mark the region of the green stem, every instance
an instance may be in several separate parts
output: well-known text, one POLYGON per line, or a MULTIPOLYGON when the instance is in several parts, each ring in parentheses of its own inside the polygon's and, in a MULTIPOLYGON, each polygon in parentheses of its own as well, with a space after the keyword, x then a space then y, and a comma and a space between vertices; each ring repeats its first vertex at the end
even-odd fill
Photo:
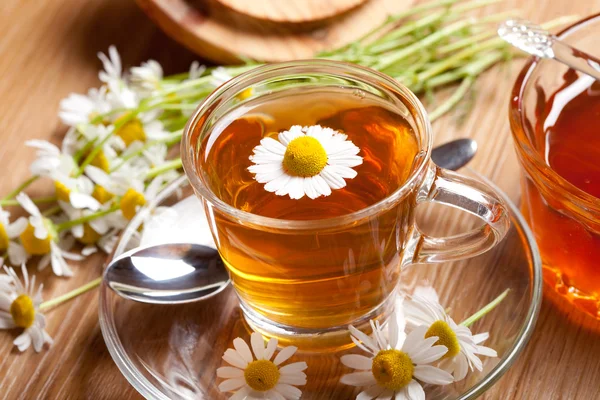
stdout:
MULTIPOLYGON (((40 204, 51 203, 57 201, 57 200, 56 196, 48 196, 46 197, 32 198, 31 200, 36 204, 40 204)), ((18 206, 19 202, 15 200, 0 200, 0 206, 18 206)))
POLYGON ((145 179, 147 180, 155 177, 161 174, 170 170, 181 168, 182 164, 181 158, 178 158, 167 162, 157 167, 150 169, 147 173, 145 179))
POLYGON ((162 139, 158 139, 147 143, 143 146, 135 151, 130 153, 125 156, 121 157, 121 162, 115 166, 110 170, 110 174, 120 168, 130 160, 135 157, 141 154, 149 148, 158 144, 167 143, 165 144, 169 145, 176 142, 180 140, 183 134, 183 130, 179 130, 162 139))
POLYGON ((459 324, 463 326, 468 327, 494 309, 498 305, 503 301, 510 291, 510 289, 506 289, 504 292, 491 302, 459 324))
POLYGON ((84 224, 85 223, 107 215, 119 210, 119 206, 116 205, 108 209, 103 210, 72 220, 57 224, 55 227, 58 233, 60 232, 78 225, 84 224))
POLYGON ((448 112, 457 104, 461 101, 474 82, 475 78, 474 76, 470 76, 465 78, 455 92, 445 101, 433 111, 429 115, 430 121, 432 122, 448 112))
POLYGON ((57 206, 53 207, 43 211, 42 214, 43 216, 48 217, 53 215, 61 211, 61 207, 60 206, 57 206))
POLYGON ((39 176, 32 176, 23 183, 0 200, 1 205, 1 201, 8 200, 10 200, 17 196, 18 194, 29 186, 39 178, 39 176))
POLYGON ((102 281, 102 277, 100 277, 80 287, 65 294, 55 298, 47 301, 40 304, 39 309, 42 312, 59 305, 76 297, 99 286, 102 281))

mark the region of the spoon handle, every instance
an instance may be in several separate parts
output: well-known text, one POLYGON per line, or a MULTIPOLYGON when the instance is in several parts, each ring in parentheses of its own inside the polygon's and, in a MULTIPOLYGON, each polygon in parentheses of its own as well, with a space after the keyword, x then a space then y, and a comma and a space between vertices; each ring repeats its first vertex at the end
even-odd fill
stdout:
POLYGON ((503 39, 515 47, 537 57, 554 59, 576 70, 586 74, 600 81, 600 60, 593 56, 570 46, 538 25, 529 21, 521 19, 513 19, 506 21, 499 26, 498 31, 498 35, 503 39))

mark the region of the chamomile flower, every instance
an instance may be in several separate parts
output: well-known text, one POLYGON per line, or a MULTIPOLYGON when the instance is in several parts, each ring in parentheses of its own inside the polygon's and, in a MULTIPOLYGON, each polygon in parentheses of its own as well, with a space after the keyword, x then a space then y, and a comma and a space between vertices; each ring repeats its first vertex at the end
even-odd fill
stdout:
POLYGON ((21 242, 28 254, 42 256, 38 264, 38 269, 42 269, 51 264, 53 272, 58 276, 72 276, 72 272, 65 259, 77 261, 84 259, 80 255, 68 252, 62 249, 59 245, 60 238, 53 223, 42 215, 40 211, 37 207, 25 193, 20 193, 16 198, 20 205, 30 214, 27 226, 20 235, 21 242))
MULTIPOLYGON (((173 175, 168 173, 161 174, 154 178, 146 185, 144 180, 145 172, 143 169, 137 169, 125 166, 116 172, 111 174, 107 174, 103 171, 95 167, 88 166, 85 173, 98 185, 106 189, 107 191, 120 197, 119 203, 121 211, 121 215, 127 220, 131 220, 137 213, 139 209, 155 198, 163 187, 172 180, 173 175)), ((154 211, 160 211, 161 207, 157 207, 154 211)))
POLYGON ((161 81, 163 78, 163 70, 160 64, 154 60, 149 60, 145 62, 142 62, 141 66, 130 68, 131 75, 130 78, 133 86, 140 92, 149 94, 161 87, 161 81))
POLYGON ((197 61, 193 61, 190 66, 188 80, 193 80, 198 78, 202 76, 206 70, 206 66, 201 64, 197 61))
POLYGON ((108 88, 107 99, 113 108, 123 108, 132 109, 137 107, 138 103, 138 99, 136 93, 128 87, 122 76, 123 71, 120 56, 115 46, 111 45, 109 48, 108 55, 100 52, 97 54, 102 63, 104 69, 99 72, 99 79, 106 84, 108 88))
MULTIPOLYGON (((18 265, 24 263, 28 260, 29 256, 22 245, 16 240, 26 228, 28 223, 26 218, 21 217, 14 222, 10 224, 10 212, 3 210, 0 205, 0 254, 7 253, 10 263, 14 265, 18 265)), ((0 256, 0 266, 4 260, 0 256)))
POLYGON ((88 208, 93 210, 97 210, 101 204, 92 196, 94 186, 88 177, 82 176, 75 178, 71 176, 78 166, 70 155, 63 153, 54 145, 46 141, 40 140, 28 140, 26 145, 37 149, 37 157, 31 165, 30 170, 33 175, 36 175, 48 177, 54 181, 56 195, 58 199, 69 203, 76 208, 88 208))
POLYGON ((363 400, 377 399, 416 400, 425 399, 425 394, 421 385, 418 381, 438 385, 450 384, 453 380, 449 373, 431 365, 446 354, 447 347, 433 344, 439 339, 435 337, 424 338, 425 329, 419 328, 405 336, 403 329, 403 317, 398 323, 396 314, 393 313, 388 324, 388 336, 387 339, 380 325, 371 321, 373 333, 369 336, 352 326, 349 327, 352 340, 358 347, 371 355, 370 357, 357 354, 349 354, 341 357, 342 364, 359 371, 342 376, 341 383, 359 387, 366 387, 357 398, 363 400))
POLYGON ((418 330, 424 333, 424 337, 440 337, 436 344, 446 346, 448 351, 438 366, 453 375, 455 382, 464 379, 469 369, 472 371, 476 369, 481 371, 483 367, 479 356, 497 357, 496 350, 480 345, 489 337, 488 333, 473 335, 469 328, 458 324, 450 317, 439 303, 435 291, 429 291, 426 297, 415 293, 410 300, 405 300, 404 309, 408 328, 418 330))
POLYGON ((24 328, 24 332, 15 339, 13 343, 22 352, 32 345, 36 352, 40 352, 43 347, 46 343, 51 345, 53 341, 45 330, 46 323, 45 318, 39 311, 39 307, 42 302, 42 298, 41 293, 43 285, 40 285, 36 291, 35 284, 35 276, 29 281, 28 274, 24 264, 22 264, 23 283, 18 277, 13 269, 4 267, 7 275, 0 275, 0 329, 24 328))
POLYGON ((111 106, 107 98, 107 87, 103 85, 100 89, 93 88, 88 91, 87 95, 72 93, 61 101, 59 105, 59 116, 64 124, 74 127, 83 124, 88 124, 94 117, 107 113, 111 110, 111 106))
MULTIPOLYGON (((152 112, 140 113, 133 118, 129 118, 115 130, 115 135, 122 139, 126 147, 137 141, 140 142, 145 142, 148 140, 159 140, 170 136, 170 133, 164 129, 163 123, 157 119, 159 111, 150 111, 152 112)), ((128 115, 123 115, 116 120, 114 124, 117 124, 120 118, 126 118, 128 115)))
POLYGON ((340 189, 346 186, 346 179, 353 179, 358 174, 352 168, 363 163, 362 157, 358 156, 360 149, 347 139, 347 135, 338 132, 332 129, 319 126, 302 127, 297 125, 291 127, 289 131, 279 133, 278 140, 268 137, 262 139, 259 145, 253 149, 253 155, 249 158, 254 164, 247 169, 255 175, 257 182, 265 184, 264 189, 280 196, 288 195, 293 199, 299 199, 305 196, 314 199, 320 196, 329 196, 332 189, 340 189))
POLYGON ((252 353, 246 342, 240 338, 233 339, 234 349, 227 349, 222 357, 230 366, 222 367, 217 369, 217 377, 226 378, 219 386, 219 390, 223 392, 236 392, 229 398, 234 400, 253 399, 299 399, 302 393, 295 385, 306 385, 306 375, 303 371, 307 368, 306 362, 297 362, 281 366, 286 361, 296 352, 297 348, 293 346, 284 347, 271 362, 277 347, 277 340, 273 338, 268 341, 266 348, 261 333, 254 332, 251 336, 252 353))

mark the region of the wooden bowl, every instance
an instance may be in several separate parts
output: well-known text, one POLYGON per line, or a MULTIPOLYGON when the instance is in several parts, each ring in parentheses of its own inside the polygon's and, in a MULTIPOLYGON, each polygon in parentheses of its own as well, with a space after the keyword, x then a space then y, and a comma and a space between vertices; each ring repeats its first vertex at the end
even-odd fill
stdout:
MULTIPOLYGON (((240 3, 232 0, 137 0, 138 4, 154 22, 173 38, 204 58, 219 63, 235 63, 245 58, 269 62, 311 58, 319 51, 339 47, 355 40, 385 21, 388 15, 395 14, 410 7, 414 0, 370 0, 342 13, 343 8, 332 10, 333 14, 326 19, 319 19, 326 15, 321 9, 314 8, 317 18, 311 21, 322 21, 317 24, 280 23, 275 20, 274 10, 268 15, 269 20, 247 15, 225 6, 220 2, 240 3)), ((299 7, 300 1, 278 2, 278 4, 289 4, 280 14, 290 15, 292 7, 299 7)), ((311 19, 299 13, 296 21, 311 19)), ((306 7, 302 12, 313 10, 306 7)), ((246 2, 250 4, 255 4, 254 0, 246 2)))

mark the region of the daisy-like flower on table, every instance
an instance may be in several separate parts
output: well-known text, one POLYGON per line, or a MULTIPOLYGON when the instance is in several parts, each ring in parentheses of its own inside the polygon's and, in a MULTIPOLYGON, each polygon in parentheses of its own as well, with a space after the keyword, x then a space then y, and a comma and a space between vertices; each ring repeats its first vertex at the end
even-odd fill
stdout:
POLYGON ((291 127, 289 131, 284 131, 278 134, 278 140, 268 137, 262 139, 259 145, 253 149, 253 154, 249 159, 254 163, 248 169, 259 183, 265 183, 264 189, 280 196, 288 195, 293 199, 300 199, 305 195, 312 199, 322 196, 330 195, 332 189, 340 189, 346 186, 346 179, 353 179, 358 173, 351 168, 362 164, 363 160, 358 154, 361 150, 347 139, 346 135, 329 128, 318 126, 303 127, 295 125, 291 127))
POLYGON ((33 175, 45 176, 53 180, 55 188, 56 195, 58 199, 71 204, 76 208, 88 208, 93 210, 97 210, 101 204, 92 196, 94 188, 93 183, 86 177, 82 175, 76 178, 72 177, 73 172, 76 170, 77 166, 72 156, 64 153, 54 145, 46 141, 40 140, 28 140, 26 145, 37 149, 37 157, 30 166, 30 170, 33 175))
POLYGON ((101 149, 91 164, 100 168, 108 172, 114 160, 118 157, 118 153, 126 149, 125 143, 121 137, 115 134, 113 136, 114 126, 112 125, 96 124, 83 124, 78 127, 78 131, 81 135, 82 140, 78 143, 77 150, 81 149, 85 145, 90 142, 100 143, 104 143, 101 149))
MULTIPOLYGON (((130 166, 125 166, 112 174, 108 174, 96 167, 88 166, 85 170, 86 174, 98 185, 104 188, 110 193, 119 197, 119 206, 121 211, 120 215, 127 220, 131 220, 137 213, 139 209, 155 198, 160 191, 173 177, 171 174, 167 173, 159 175, 154 178, 146 185, 144 180, 145 172, 142 168, 134 168, 130 166)), ((155 211, 160 211, 163 207, 157 207, 155 211)))
MULTIPOLYGON (((7 253, 10 263, 14 265, 19 265, 26 262, 28 260, 29 256, 22 245, 16 240, 26 228, 28 223, 26 218, 21 217, 12 223, 10 223, 10 212, 3 210, 0 205, 0 254, 7 253)), ((3 265, 3 259, 0 255, 0 265, 3 265)))
POLYGON ((369 336, 352 326, 349 327, 352 340, 358 347, 371 355, 370 357, 357 354, 349 354, 341 357, 342 364, 359 371, 342 376, 340 382, 349 385, 360 387, 367 387, 357 396, 358 400, 383 399, 408 400, 425 400, 425 394, 419 381, 436 385, 445 385, 454 381, 449 373, 431 365, 445 355, 448 349, 444 346, 436 345, 437 337, 424 338, 425 329, 419 328, 405 336, 403 326, 403 317, 397 322, 397 315, 393 313, 388 323, 388 339, 385 335, 380 325, 371 321, 373 333, 369 336))
POLYGON ((42 269, 51 264, 53 272, 58 276, 72 276, 72 272, 65 259, 77 261, 84 258, 80 255, 71 253, 62 249, 59 244, 61 238, 57 232, 53 223, 47 218, 45 218, 37 207, 25 193, 20 193, 16 198, 22 208, 30 214, 27 225, 20 235, 21 242, 27 253, 31 255, 42 256, 38 264, 38 269, 42 269))
POLYGON ((99 79, 106 84, 108 88, 107 99, 113 108, 123 108, 132 109, 138 107, 138 96, 127 84, 123 78, 123 73, 120 55, 114 45, 109 46, 108 55, 100 52, 97 54, 102 63, 104 68, 99 73, 99 79))
POLYGON ((110 103, 107 99, 107 87, 103 86, 100 88, 90 88, 87 95, 72 93, 61 101, 59 105, 59 116, 63 123, 70 126, 75 127, 81 124, 87 124, 96 117, 108 113, 112 108, 110 103))
POLYGON ((130 78, 133 87, 137 89, 139 93, 149 94, 161 88, 161 82, 163 78, 163 70, 161 65, 156 60, 149 60, 143 63, 139 66, 130 68, 131 73, 130 78))
POLYGON ((289 346, 284 348, 271 360, 277 348, 277 339, 271 338, 265 347, 263 338, 260 333, 254 332, 251 336, 252 353, 246 342, 240 338, 233 339, 234 349, 227 349, 222 358, 232 366, 221 367, 217 369, 217 377, 226 378, 219 386, 219 390, 223 392, 236 392, 229 398, 234 400, 253 399, 291 400, 300 398, 302 393, 295 385, 306 385, 306 375, 303 371, 307 368, 306 362, 297 362, 281 366, 286 361, 298 350, 295 346, 289 346))
POLYGON ((437 300, 437 293, 432 289, 426 292, 421 290, 413 294, 412 299, 404 301, 404 310, 408 329, 419 330, 424 333, 424 337, 438 337, 436 344, 446 346, 448 351, 438 366, 453 375, 455 382, 464 379, 469 369, 481 371, 483 366, 479 356, 497 357, 496 351, 480 344, 489 338, 489 333, 484 333, 473 335, 468 327, 456 324, 437 300))
POLYGON ((189 73, 188 80, 193 80, 198 78, 202 76, 206 70, 206 66, 201 64, 197 61, 196 60, 191 63, 189 70, 189 73))
POLYGON ((143 113, 139 113, 135 117, 131 118, 126 114, 119 117, 115 122, 116 125, 121 118, 129 118, 115 130, 115 135, 122 139, 126 148, 136 141, 144 143, 148 140, 159 140, 170 136, 170 132, 165 129, 163 123, 157 119, 160 112, 160 110, 156 110, 143 113))
POLYGON ((15 339, 13 343, 22 353, 33 344, 34 351, 40 352, 46 343, 51 345, 53 341, 45 330, 46 323, 45 318, 40 312, 39 307, 42 302, 42 298, 41 293, 43 285, 40 285, 36 291, 35 284, 35 277, 33 275, 30 282, 24 263, 22 266, 23 281, 20 280, 13 269, 4 267, 6 274, 0 275, 0 329, 24 328, 24 332, 15 339))

